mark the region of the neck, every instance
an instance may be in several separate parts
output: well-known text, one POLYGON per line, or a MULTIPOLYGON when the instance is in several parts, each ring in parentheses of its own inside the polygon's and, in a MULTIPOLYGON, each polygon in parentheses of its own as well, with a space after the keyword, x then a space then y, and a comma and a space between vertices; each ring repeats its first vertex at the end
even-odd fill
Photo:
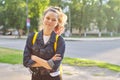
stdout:
POLYGON ((52 32, 52 31, 44 29, 43 31, 43 35, 48 36, 50 36, 52 32))

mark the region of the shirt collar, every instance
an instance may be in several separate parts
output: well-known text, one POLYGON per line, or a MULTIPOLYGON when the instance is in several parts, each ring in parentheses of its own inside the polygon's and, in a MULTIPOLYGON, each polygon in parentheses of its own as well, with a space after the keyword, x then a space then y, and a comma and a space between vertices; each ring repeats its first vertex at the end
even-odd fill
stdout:
MULTIPOLYGON (((50 42, 54 43, 56 39, 56 37, 55 39, 56 33, 53 31, 52 30, 51 36, 49 40, 50 42)), ((38 34, 38 38, 36 38, 40 41, 44 42, 43 39, 43 30, 41 30, 38 34)))

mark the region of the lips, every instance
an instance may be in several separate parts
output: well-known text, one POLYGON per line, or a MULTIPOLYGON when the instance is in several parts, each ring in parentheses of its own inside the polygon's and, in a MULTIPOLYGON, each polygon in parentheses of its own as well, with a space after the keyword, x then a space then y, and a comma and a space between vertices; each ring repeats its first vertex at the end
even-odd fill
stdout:
POLYGON ((47 26, 51 26, 51 24, 47 24, 47 26))

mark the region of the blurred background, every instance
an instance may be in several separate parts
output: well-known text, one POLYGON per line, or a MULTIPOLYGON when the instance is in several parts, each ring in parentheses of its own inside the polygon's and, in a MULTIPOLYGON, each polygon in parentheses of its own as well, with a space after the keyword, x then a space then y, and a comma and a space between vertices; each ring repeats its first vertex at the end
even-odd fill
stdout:
POLYGON ((120 0, 0 0, 0 35, 18 35, 19 39, 22 35, 27 35, 29 32, 38 31, 40 27, 38 26, 40 26, 42 14, 45 8, 49 6, 60 6, 67 15, 68 16, 68 20, 66 25, 65 26, 66 28, 64 33, 63 36, 68 37, 109 37, 120 36, 120 0))
POLYGON ((73 80, 77 77, 77 80, 120 80, 120 26, 120 0, 0 0, 0 76, 1 80, 30 80, 30 75, 28 71, 22 64, 23 56, 23 52, 26 42, 26 38, 29 33, 37 31, 42 28, 40 27, 43 11, 49 6, 58 6, 62 8, 63 12, 67 15, 68 19, 66 24, 65 27, 65 32, 61 35, 65 38, 66 42, 66 48, 65 55, 64 64, 73 64, 75 66, 69 69, 69 66, 67 66, 63 65, 64 74, 63 77, 66 80, 73 80), (99 61, 103 61, 108 63, 99 63, 99 61), (81 68, 79 68, 75 67, 76 66, 81 66, 81 68), (90 60, 95 60, 95 62, 94 62, 90 60), (88 59, 87 61, 85 60, 88 59), (8 63, 10 64, 5 64, 8 63), (12 65, 15 64, 17 65, 12 65))

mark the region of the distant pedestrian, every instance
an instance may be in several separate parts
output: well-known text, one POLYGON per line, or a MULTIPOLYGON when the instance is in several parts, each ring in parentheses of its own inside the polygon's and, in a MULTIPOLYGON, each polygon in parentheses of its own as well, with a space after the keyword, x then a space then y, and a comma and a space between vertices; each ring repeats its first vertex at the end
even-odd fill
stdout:
POLYGON ((15 34, 15 38, 18 38, 18 31, 16 29, 14 33, 15 34))

